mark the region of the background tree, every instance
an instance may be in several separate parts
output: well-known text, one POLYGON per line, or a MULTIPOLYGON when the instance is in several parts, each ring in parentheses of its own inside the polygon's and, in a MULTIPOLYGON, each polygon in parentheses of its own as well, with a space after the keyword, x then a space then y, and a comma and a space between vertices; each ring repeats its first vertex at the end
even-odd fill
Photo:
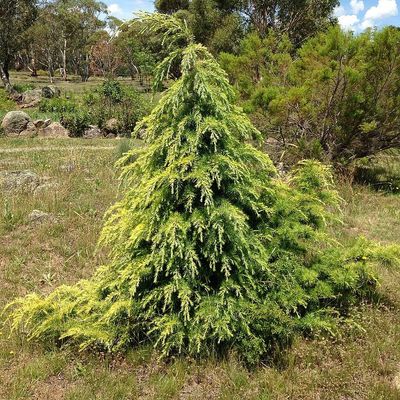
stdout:
POLYGON ((325 29, 336 22, 336 20, 333 15, 334 8, 341 3, 337 0, 300 0, 296 1, 288 0, 244 0, 242 11, 247 17, 249 22, 263 38, 271 28, 272 29, 287 34, 296 48, 310 37, 325 29))
POLYGON ((116 45, 119 49, 122 59, 128 70, 128 72, 132 79, 139 78, 140 84, 144 85, 148 77, 151 77, 153 73, 158 60, 163 57, 164 52, 160 47, 160 43, 156 39, 156 38, 143 31, 144 27, 140 21, 135 21, 131 23, 125 23, 121 25, 115 38, 116 45))
POLYGON ((91 64, 90 63, 91 71, 96 75, 100 75, 109 79, 116 77, 116 71, 121 67, 122 63, 122 58, 118 48, 113 38, 109 36, 105 31, 101 38, 92 46, 90 54, 91 64))
POLYGON ((38 65, 38 67, 47 71, 49 76, 50 82, 53 82, 55 71, 60 65, 61 61, 61 54, 60 49, 62 49, 64 44, 59 34, 60 30, 60 22, 56 16, 54 6, 46 5, 40 8, 37 19, 33 25, 24 33, 26 40, 26 50, 30 60, 34 60, 33 69, 34 71, 38 65))
POLYGON ((12 0, 3 0, 1 5, 0 22, 0 76, 7 91, 12 92, 13 90, 9 78, 9 71, 10 65, 17 52, 21 48, 22 42, 22 35, 27 28, 34 22, 37 12, 37 0, 22 0, 18 1, 12 0))
POLYGON ((338 22, 333 14, 334 8, 339 4, 339 0, 301 0, 297 1, 287 0, 231 0, 227 1, 213 0, 191 0, 184 3, 166 0, 157 2, 159 11, 171 14, 180 10, 188 10, 185 16, 188 20, 197 40, 206 45, 214 52, 223 51, 236 52, 238 42, 243 36, 243 31, 255 31, 262 37, 266 36, 269 30, 273 30, 279 34, 288 36, 295 48, 299 47, 305 41, 317 33, 326 29, 338 22))
POLYGON ((290 50, 282 41, 266 42, 252 35, 244 39, 239 56, 222 54, 221 59, 233 82, 241 93, 254 122, 262 131, 267 141, 275 145, 278 159, 283 155, 288 163, 305 158, 315 158, 329 162, 341 167, 348 166, 352 161, 376 154, 387 149, 400 147, 399 111, 400 37, 399 30, 389 27, 379 31, 367 31, 357 37, 336 27, 325 33, 321 33, 307 42, 300 48, 296 59, 290 58, 290 50))
POLYGON ((189 0, 156 0, 155 3, 155 7, 157 11, 161 13, 172 14, 180 10, 184 10, 188 9, 189 5, 189 0))

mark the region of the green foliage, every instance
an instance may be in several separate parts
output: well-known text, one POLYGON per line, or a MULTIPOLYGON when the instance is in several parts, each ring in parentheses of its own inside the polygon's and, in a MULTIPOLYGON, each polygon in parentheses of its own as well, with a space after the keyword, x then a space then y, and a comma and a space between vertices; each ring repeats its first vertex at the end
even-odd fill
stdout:
POLYGON ((182 9, 187 9, 189 6, 189 0, 156 0, 155 2, 155 6, 158 12, 162 13, 171 14, 176 12, 182 9))
POLYGON ((119 82, 112 80, 108 80, 103 83, 103 84, 100 90, 100 93, 110 102, 116 104, 114 103, 119 103, 122 101, 123 97, 123 92, 121 84, 119 82))
MULTIPOLYGON (((324 230, 339 201, 329 169, 314 161, 306 161, 297 166, 286 182, 279 179, 269 157, 246 142, 260 135, 240 108, 234 105, 235 94, 224 72, 205 47, 193 43, 184 26, 179 30, 178 20, 167 19, 165 41, 169 42, 170 27, 189 44, 158 67, 159 77, 167 77, 171 61, 180 59, 182 75, 167 91, 152 113, 135 128, 146 131, 147 148, 131 150, 118 161, 124 195, 107 213, 100 243, 110 250, 109 263, 99 268, 93 277, 71 286, 61 286, 48 296, 33 294, 15 301, 9 308, 13 329, 21 328, 33 339, 64 341, 116 351, 148 342, 158 346, 164 356, 175 354, 206 355, 235 349, 248 363, 254 363, 282 346, 290 344, 296 333, 335 332, 338 321, 345 319, 348 308, 373 292, 377 281, 374 266, 384 258, 390 264, 397 249, 384 250, 361 240, 352 248, 339 248, 324 230)), ((160 17, 144 16, 148 24, 159 24, 160 17)))
POLYGON ((262 37, 266 36, 270 30, 280 35, 287 35, 294 47, 298 48, 309 38, 335 24, 336 20, 333 14, 334 8, 339 5, 339 0, 304 0, 300 1, 276 0, 252 0, 248 1, 236 0, 158 0, 155 4, 159 12, 170 14, 174 13, 188 21, 189 25, 195 36, 196 40, 204 44, 213 52, 223 51, 236 53, 239 43, 245 32, 254 32, 262 37))
POLYGON ((63 113, 61 117, 61 122, 63 126, 69 130, 72 136, 79 137, 83 136, 84 132, 88 128, 92 121, 90 114, 85 110, 78 110, 80 111, 75 111, 63 113))
POLYGON ((252 118, 267 140, 278 145, 278 158, 292 164, 303 158, 314 158, 334 164, 340 168, 347 167, 352 161, 376 154, 384 150, 400 146, 400 138, 398 134, 400 65, 399 53, 400 31, 390 26, 380 31, 369 31, 357 36, 336 27, 320 34, 308 41, 300 48, 296 60, 290 56, 290 48, 271 32, 264 41, 256 35, 250 35, 242 42, 240 55, 221 54, 221 62, 240 93, 248 111, 252 114, 252 118))
POLYGON ((13 88, 19 93, 23 93, 26 91, 35 89, 35 85, 31 83, 21 83, 19 84, 13 84, 13 88))
POLYGON ((96 125, 103 129, 107 121, 113 118, 118 119, 118 126, 116 126, 112 133, 130 136, 138 120, 148 113, 150 104, 146 104, 142 95, 132 87, 128 86, 123 86, 117 81, 107 80, 99 87, 84 95, 82 101, 75 98, 64 97, 48 99, 42 99, 39 105, 40 112, 48 112, 55 113, 62 122, 65 127, 71 131, 72 135, 77 137, 82 136, 89 125, 96 125))
POLYGON ((74 112, 79 108, 77 102, 73 99, 68 98, 64 97, 54 97, 49 99, 45 98, 42 98, 39 105, 39 111, 44 112, 49 112, 56 113, 62 115, 65 113, 70 113, 74 112))
POLYGON ((1 5, 2 9, 2 13, 0 15, 0 66, 6 77, 8 79, 8 71, 12 61, 12 58, 23 45, 22 35, 24 31, 32 25, 37 15, 37 0, 22 0, 17 2, 13 0, 3 0, 1 5))
MULTIPOLYGON (((9 99, 9 98, 5 90, 0 89, 0 119, 2 119, 5 114, 10 111, 14 109, 15 109, 15 102, 9 99)), ((1 127, 0 129, 0 135, 1 133, 1 127)))
POLYGON ((129 86, 123 86, 117 81, 105 81, 102 86, 95 91, 86 95, 84 101, 91 123, 97 125, 101 128, 104 128, 107 121, 112 118, 118 119, 118 126, 113 133, 128 136, 132 133, 138 121, 144 117, 149 111, 151 104, 146 104, 142 95, 135 89, 129 86))

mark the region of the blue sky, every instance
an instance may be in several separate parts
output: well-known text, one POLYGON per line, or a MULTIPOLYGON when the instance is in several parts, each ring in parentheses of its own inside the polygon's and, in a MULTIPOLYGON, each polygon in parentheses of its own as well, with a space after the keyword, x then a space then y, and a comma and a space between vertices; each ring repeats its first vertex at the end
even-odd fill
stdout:
MULTIPOLYGON (((368 27, 390 25, 400 25, 399 4, 400 0, 343 0, 340 6, 334 11, 341 25, 346 29, 360 31, 368 27)), ((108 6, 110 14, 122 19, 130 19, 135 11, 152 11, 154 0, 106 0, 105 2, 108 6)))

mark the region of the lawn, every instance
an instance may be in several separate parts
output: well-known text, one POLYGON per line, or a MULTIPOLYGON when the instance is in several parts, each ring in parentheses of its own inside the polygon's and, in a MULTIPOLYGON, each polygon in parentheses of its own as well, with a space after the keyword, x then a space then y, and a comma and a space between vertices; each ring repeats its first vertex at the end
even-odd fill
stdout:
MULTIPOLYGON (((71 400, 110 399, 264 399, 400 399, 400 273, 384 270, 381 291, 384 295, 380 304, 373 306, 366 304, 354 312, 354 328, 347 328, 336 339, 320 337, 305 339, 301 338, 278 359, 267 361, 254 370, 245 369, 233 354, 223 360, 194 360, 181 358, 161 361, 157 353, 150 348, 133 349, 126 354, 112 355, 101 353, 80 352, 73 348, 57 349, 50 345, 33 344, 3 328, 0 337, 0 399, 66 399, 71 400)), ((105 211, 117 198, 118 184, 114 163, 125 147, 137 143, 124 141, 70 139, 66 140, 4 139, 0 140, 0 171, 30 170, 52 184, 51 189, 34 193, 0 193, 0 308, 16 297, 34 291, 47 294, 57 286, 91 276, 96 267, 106 261, 105 251, 96 251, 96 244, 105 211), (29 215, 33 209, 49 213, 54 217, 42 222, 29 222, 29 215)), ((339 241, 348 241, 357 234, 385 243, 400 243, 400 196, 382 194, 367 189, 342 185, 341 194, 345 201, 342 224, 332 227, 339 241)))

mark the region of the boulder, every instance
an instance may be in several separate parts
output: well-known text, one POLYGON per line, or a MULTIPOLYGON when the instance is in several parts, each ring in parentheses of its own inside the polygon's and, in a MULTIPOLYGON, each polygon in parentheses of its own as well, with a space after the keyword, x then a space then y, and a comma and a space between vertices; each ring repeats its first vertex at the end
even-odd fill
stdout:
POLYGON ((35 137, 37 134, 37 130, 35 125, 33 122, 29 122, 27 126, 24 131, 20 132, 19 136, 22 137, 35 137))
POLYGON ((38 210, 33 210, 28 216, 28 221, 31 223, 40 223, 50 221, 50 222, 54 222, 56 219, 54 216, 54 215, 38 210))
POLYGON ((32 89, 34 90, 29 90, 23 93, 21 98, 22 108, 34 107, 34 106, 38 105, 42 97, 42 90, 40 89, 32 89))
POLYGON ((39 137, 48 138, 65 138, 69 137, 70 131, 65 128, 58 122, 53 122, 46 126, 38 130, 38 135, 39 137))
POLYGON ((46 86, 41 89, 41 94, 44 98, 48 98, 59 97, 61 92, 59 88, 53 85, 48 85, 50 86, 46 86))
POLYGON ((88 129, 84 132, 83 138, 90 139, 96 138, 103 137, 103 134, 99 127, 95 125, 90 125, 88 129))
POLYGON ((56 191, 59 187, 60 186, 56 183, 52 182, 47 182, 49 183, 45 183, 41 184, 34 189, 34 194, 35 196, 39 196, 44 193, 46 193, 52 191, 56 191))
POLYGON ((9 111, 5 116, 2 121, 1 126, 6 136, 17 136, 28 128, 28 124, 32 122, 32 121, 29 115, 22 111, 9 111))
POLYGON ((24 170, 20 171, 6 171, 0 173, 0 185, 1 189, 5 192, 16 192, 20 191, 25 192, 34 192, 37 187, 41 184, 41 180, 39 176, 35 173, 29 170, 24 170))
POLYGON ((119 130, 119 122, 116 118, 112 118, 108 120, 107 120, 104 126, 105 131, 108 133, 112 133, 117 134, 119 130))
POLYGON ((50 125, 52 121, 50 120, 52 119, 48 119, 44 120, 40 119, 33 122, 33 125, 34 123, 36 129, 39 129, 44 128, 50 125))

